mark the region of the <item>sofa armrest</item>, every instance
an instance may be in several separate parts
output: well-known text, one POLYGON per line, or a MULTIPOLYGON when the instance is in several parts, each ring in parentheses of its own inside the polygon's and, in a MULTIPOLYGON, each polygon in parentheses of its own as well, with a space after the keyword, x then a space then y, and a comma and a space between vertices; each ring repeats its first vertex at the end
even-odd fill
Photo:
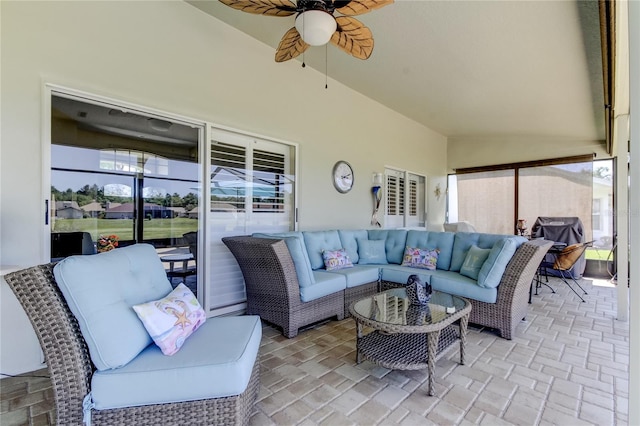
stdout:
POLYGON ((524 298, 528 300, 528 296, 531 283, 537 270, 545 255, 552 245, 553 241, 543 240, 531 240, 524 243, 517 249, 505 270, 498 288, 497 303, 513 303, 514 299, 520 300, 524 298))
MULTIPOLYGON (((296 308, 302 304, 296 270, 290 253, 283 239, 256 238, 249 236, 222 237, 223 243, 227 246, 236 259, 244 277, 248 302, 259 300, 270 304, 285 312, 296 308)), ((247 313, 257 313, 250 305, 247 313)))

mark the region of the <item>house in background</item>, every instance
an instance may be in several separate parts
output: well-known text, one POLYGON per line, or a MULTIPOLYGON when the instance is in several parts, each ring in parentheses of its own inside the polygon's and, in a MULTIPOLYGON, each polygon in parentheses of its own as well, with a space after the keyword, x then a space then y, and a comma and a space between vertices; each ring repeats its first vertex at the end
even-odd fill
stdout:
POLYGON ((61 219, 79 219, 83 218, 83 210, 81 209, 76 201, 55 201, 55 217, 61 219))
POLYGON ((105 210, 105 209, 102 205, 102 204, 95 201, 92 202, 81 207, 85 214, 89 217, 94 218, 98 218, 105 210))

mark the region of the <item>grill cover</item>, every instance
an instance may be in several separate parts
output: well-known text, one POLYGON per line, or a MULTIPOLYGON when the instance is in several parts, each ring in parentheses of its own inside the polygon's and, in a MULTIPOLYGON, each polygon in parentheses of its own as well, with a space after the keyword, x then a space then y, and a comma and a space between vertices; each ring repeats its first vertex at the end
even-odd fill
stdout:
MULTIPOLYGON (((566 243, 568 245, 585 242, 584 229, 581 220, 577 217, 538 217, 535 222, 531 230, 532 238, 542 238, 553 241, 566 243)), ((586 266, 586 259, 583 255, 574 265, 570 272, 577 279, 582 277, 586 266)), ((547 254, 544 261, 554 263, 555 257, 551 254, 547 254)), ((549 274, 560 275, 555 271, 549 270, 549 274)))

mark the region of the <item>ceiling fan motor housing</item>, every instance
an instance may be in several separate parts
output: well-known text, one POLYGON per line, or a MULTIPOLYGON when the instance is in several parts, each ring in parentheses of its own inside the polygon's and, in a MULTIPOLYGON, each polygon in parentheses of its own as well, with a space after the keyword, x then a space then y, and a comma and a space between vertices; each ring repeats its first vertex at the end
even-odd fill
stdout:
POLYGON ((319 46, 327 44, 336 30, 337 24, 335 19, 332 14, 324 10, 306 10, 298 14, 295 21, 295 26, 304 41, 311 46, 319 46))

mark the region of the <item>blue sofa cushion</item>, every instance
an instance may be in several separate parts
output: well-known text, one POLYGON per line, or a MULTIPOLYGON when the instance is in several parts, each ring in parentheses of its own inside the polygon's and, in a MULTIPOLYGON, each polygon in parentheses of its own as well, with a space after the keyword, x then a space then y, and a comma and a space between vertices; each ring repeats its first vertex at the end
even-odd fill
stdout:
POLYGON ((97 410, 225 397, 238 395, 245 391, 249 382, 253 367, 256 361, 262 334, 262 326, 259 316, 232 316, 212 318, 202 325, 184 344, 180 351, 172 356, 165 356, 156 345, 150 345, 128 364, 118 369, 95 372, 91 380, 91 394, 97 410))
POLYGON ((497 299, 498 288, 486 288, 478 286, 475 280, 461 275, 459 273, 450 271, 436 271, 437 273, 431 276, 431 284, 434 290, 442 291, 447 293, 488 303, 495 303, 497 299))
POLYGON ((409 230, 406 239, 406 246, 428 249, 439 249, 440 251, 436 267, 439 270, 450 270, 454 239, 454 233, 446 232, 435 232, 416 230, 409 230))
POLYGON ((346 279, 344 275, 339 274, 322 270, 315 270, 313 272, 315 280, 315 284, 304 288, 300 288, 300 296, 302 301, 306 302, 320 298, 346 289, 346 279))
MULTIPOLYGON (((455 234, 451 260, 450 271, 459 272, 465 260, 467 253, 472 245, 478 245, 477 247, 488 248, 477 244, 480 234, 474 233, 459 232, 455 234)), ((488 247, 489 248, 493 247, 493 243, 488 247)))
POLYGON ((309 258, 302 233, 293 231, 292 232, 272 233, 255 233, 251 236, 259 238, 269 238, 282 239, 284 240, 291 255, 295 267, 299 285, 301 287, 306 287, 315 283, 309 258))
POLYGON ((387 263, 394 264, 401 264, 403 259, 404 252, 406 245, 407 235, 407 231, 399 229, 395 230, 368 230, 368 236, 370 240, 384 240, 385 242, 386 257, 387 263))
POLYGON ((370 264, 383 264, 387 263, 387 257, 385 247, 385 240, 378 240, 358 239, 359 265, 370 264))
POLYGON ((434 274, 436 271, 412 268, 412 267, 391 264, 389 265, 380 265, 381 271, 380 276, 382 281, 386 281, 401 284, 406 284, 410 275, 417 274, 424 283, 430 282, 430 276, 434 274))
POLYGON ((304 231, 303 234, 311 267, 314 270, 324 268, 324 261, 321 253, 325 250, 335 250, 343 248, 337 230, 330 230, 328 231, 304 231))
POLYGON ((346 280, 346 287, 350 288, 377 281, 379 277, 379 266, 375 265, 356 265, 352 268, 343 269, 331 271, 331 273, 339 274, 344 276, 346 280))
POLYGON ((477 280, 481 268, 488 257, 492 249, 484 249, 480 248, 473 244, 467 253, 467 254, 464 262, 460 270, 460 274, 467 277, 477 280))
POLYGON ((496 288, 499 284, 506 267, 517 249, 526 239, 522 237, 504 237, 495 243, 487 259, 482 266, 479 272, 478 279, 478 286, 488 288, 496 288))
POLYGON ((153 341, 131 306, 162 298, 170 293, 172 289, 161 261, 154 247, 148 244, 136 244, 96 255, 72 256, 60 261, 54 268, 55 279, 72 312, 77 319, 82 333, 87 343, 91 360, 99 370, 118 368, 128 363, 153 341))
POLYGON ((359 263, 358 245, 357 240, 359 238, 368 239, 368 234, 366 230, 338 230, 339 236, 342 246, 346 251, 353 263, 359 263))

